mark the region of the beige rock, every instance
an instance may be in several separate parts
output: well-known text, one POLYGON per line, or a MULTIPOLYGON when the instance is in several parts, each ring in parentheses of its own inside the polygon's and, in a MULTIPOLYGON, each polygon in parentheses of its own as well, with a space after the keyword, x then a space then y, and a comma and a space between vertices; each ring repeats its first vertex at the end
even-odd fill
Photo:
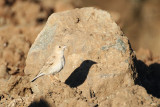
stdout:
POLYGON ((152 100, 152 96, 148 94, 147 93, 145 89, 144 88, 137 85, 123 89, 121 89, 117 91, 113 94, 109 95, 111 96, 106 96, 106 98, 101 101, 100 102, 99 106, 102 107, 106 106, 113 107, 117 107, 121 106, 126 107, 138 107, 136 106, 141 107, 151 107, 153 103, 154 104, 156 103, 152 100))
MULTIPOLYGON (((64 69, 58 74, 55 76, 59 77, 60 81, 65 83, 71 87, 78 87, 78 89, 82 90, 82 95, 87 98, 93 97, 97 97, 100 99, 104 99, 108 95, 121 88, 125 88, 134 85, 134 81, 136 72, 131 68, 134 68, 133 61, 134 56, 127 38, 123 34, 120 29, 115 22, 111 19, 110 14, 104 11, 98 9, 90 8, 83 8, 59 13, 55 13, 50 16, 45 26, 36 39, 34 43, 29 51, 26 62, 25 73, 31 79, 38 74, 44 63, 51 53, 55 45, 66 45, 67 48, 64 54, 66 61, 64 69)), ((32 91, 36 94, 46 95, 45 94, 54 90, 56 82, 52 82, 52 80, 47 76, 43 76, 31 84, 32 91)))

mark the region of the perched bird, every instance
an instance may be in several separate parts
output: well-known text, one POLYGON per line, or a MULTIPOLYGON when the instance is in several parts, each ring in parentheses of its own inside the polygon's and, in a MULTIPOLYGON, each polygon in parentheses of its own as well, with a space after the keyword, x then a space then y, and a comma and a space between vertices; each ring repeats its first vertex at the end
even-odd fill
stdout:
POLYGON ((35 80, 41 76, 46 75, 55 74, 61 71, 63 68, 65 64, 64 51, 66 47, 67 46, 55 46, 54 52, 50 55, 47 61, 42 68, 39 73, 31 82, 35 81, 35 80))

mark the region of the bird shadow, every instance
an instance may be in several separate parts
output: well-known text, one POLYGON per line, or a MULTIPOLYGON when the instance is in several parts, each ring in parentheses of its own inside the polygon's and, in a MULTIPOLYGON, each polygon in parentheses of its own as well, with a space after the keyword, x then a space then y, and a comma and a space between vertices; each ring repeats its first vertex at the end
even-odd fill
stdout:
POLYGON ((46 101, 41 99, 40 101, 36 101, 31 103, 28 107, 51 107, 46 101))
POLYGON ((138 77, 136 81, 136 85, 137 84, 145 88, 148 94, 150 94, 155 97, 160 98, 160 64, 156 63, 151 64, 148 66, 142 61, 141 60, 137 60, 136 62, 136 66, 138 75, 138 77))
POLYGON ((82 62, 80 66, 73 71, 70 76, 66 79, 65 84, 66 84, 73 88, 78 86, 82 84, 83 84, 86 79, 90 69, 93 64, 95 64, 97 63, 91 60, 86 60, 82 62))

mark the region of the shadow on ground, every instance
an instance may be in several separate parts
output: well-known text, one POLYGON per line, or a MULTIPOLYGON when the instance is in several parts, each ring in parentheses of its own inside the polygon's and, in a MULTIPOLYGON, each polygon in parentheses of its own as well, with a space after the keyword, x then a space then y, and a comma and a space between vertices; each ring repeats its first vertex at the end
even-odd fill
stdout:
POLYGON ((91 60, 86 60, 82 62, 80 66, 73 71, 70 76, 66 79, 65 84, 69 85, 69 86, 74 88, 75 87, 79 86, 79 85, 83 84, 86 79, 89 72, 89 70, 93 64, 95 64, 97 63, 91 60))
POLYGON ((29 106, 30 107, 51 107, 46 101, 41 99, 38 103, 37 101, 31 103, 29 106))
POLYGON ((135 64, 136 64, 138 74, 138 78, 136 84, 137 84, 144 87, 147 91, 150 94, 155 97, 160 98, 160 64, 156 63, 154 63, 148 66, 142 61, 140 60, 136 60, 135 64))

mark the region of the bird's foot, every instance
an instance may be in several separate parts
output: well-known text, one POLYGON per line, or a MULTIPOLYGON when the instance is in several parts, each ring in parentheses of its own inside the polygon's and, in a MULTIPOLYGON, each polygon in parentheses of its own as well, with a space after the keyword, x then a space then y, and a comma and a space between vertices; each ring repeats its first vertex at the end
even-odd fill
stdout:
POLYGON ((54 80, 58 81, 58 82, 61 82, 60 79, 57 77, 55 75, 53 76, 53 75, 50 75, 51 81, 54 82, 54 80), (53 77, 55 77, 53 78, 53 77), (56 78, 54 79, 54 78, 56 78))
POLYGON ((59 82, 61 82, 61 80, 57 77, 54 75, 54 78, 59 82))

